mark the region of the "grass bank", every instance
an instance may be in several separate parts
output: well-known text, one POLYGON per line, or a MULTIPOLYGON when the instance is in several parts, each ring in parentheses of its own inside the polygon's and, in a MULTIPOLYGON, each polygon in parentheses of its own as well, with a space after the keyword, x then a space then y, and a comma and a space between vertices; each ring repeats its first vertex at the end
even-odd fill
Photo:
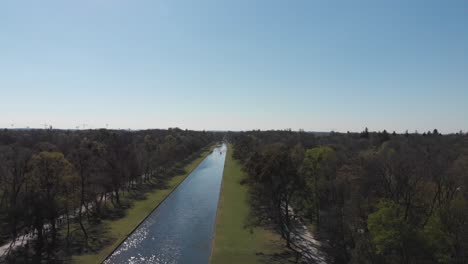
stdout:
POLYGON ((124 217, 114 220, 104 220, 100 226, 106 229, 105 234, 112 242, 97 252, 90 254, 80 255, 72 257, 72 263, 82 264, 100 263, 136 228, 146 217, 157 206, 192 172, 208 155, 211 152, 212 148, 210 148, 193 161, 184 167, 185 173, 184 174, 175 176, 167 182, 167 188, 163 189, 157 189, 147 193, 145 199, 134 201, 132 207, 126 210, 124 217))
POLYGON ((272 257, 284 251, 284 244, 281 240, 281 237, 272 231, 260 227, 252 228, 244 228, 249 214, 250 208, 248 201, 248 189, 247 185, 241 185, 240 182, 245 176, 238 161, 234 160, 232 156, 232 146, 229 144, 225 165, 220 197, 219 203, 211 259, 211 264, 219 264, 240 263, 244 264, 253 263, 271 263, 272 257))

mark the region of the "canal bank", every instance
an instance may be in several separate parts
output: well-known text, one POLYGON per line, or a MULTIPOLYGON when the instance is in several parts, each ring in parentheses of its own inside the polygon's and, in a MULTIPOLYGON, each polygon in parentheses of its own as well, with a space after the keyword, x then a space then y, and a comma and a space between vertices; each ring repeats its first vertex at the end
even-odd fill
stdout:
POLYGON ((261 227, 246 228, 250 211, 250 204, 248 200, 248 188, 247 184, 241 185, 240 183, 246 176, 237 160, 232 157, 232 146, 229 144, 226 159, 220 197, 219 201, 213 246, 210 260, 211 264, 234 264, 241 263, 245 264, 256 263, 269 263, 272 256, 284 252, 284 243, 279 235, 271 230, 261 227))
POLYGON ((194 170, 198 167, 212 151, 214 146, 204 151, 194 160, 185 166, 184 167, 186 173, 172 177, 167 183, 166 189, 156 189, 145 194, 145 199, 136 201, 134 202, 132 207, 126 210, 126 214, 125 217, 115 220, 104 220, 102 226, 106 228, 109 235, 113 241, 103 248, 96 252, 87 254, 72 256, 72 263, 80 264, 99 263, 103 262, 107 256, 113 252, 133 231, 136 228, 148 217, 155 208, 161 204, 163 200, 167 198, 190 174, 194 170))
POLYGON ((118 248, 107 260, 106 263, 208 263, 210 252, 217 206, 224 165, 226 145, 217 148, 204 160, 200 164, 150 215, 118 248))

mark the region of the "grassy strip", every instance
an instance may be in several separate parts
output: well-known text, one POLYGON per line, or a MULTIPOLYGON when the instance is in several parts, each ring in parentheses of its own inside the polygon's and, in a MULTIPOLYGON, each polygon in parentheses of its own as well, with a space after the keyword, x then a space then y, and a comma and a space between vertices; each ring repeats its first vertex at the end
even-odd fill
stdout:
POLYGON ((229 144, 226 160, 221 191, 216 225, 211 260, 211 264, 248 263, 268 263, 271 257, 284 251, 284 244, 281 240, 280 236, 269 230, 259 227, 251 229, 244 228, 249 214, 250 206, 248 202, 248 187, 239 183, 245 176, 240 165, 232 156, 232 146, 229 144))
POLYGON ((116 247, 120 245, 123 240, 145 219, 148 214, 152 212, 154 208, 160 204, 211 152, 212 148, 210 150, 203 152, 199 157, 189 164, 184 167, 186 174, 174 176, 167 184, 167 189, 158 189, 146 194, 146 199, 137 201, 134 202, 132 207, 126 210, 125 217, 115 220, 104 220, 103 224, 106 228, 106 234, 113 239, 113 242, 94 254, 87 254, 72 257, 72 262, 78 264, 101 263, 116 247))

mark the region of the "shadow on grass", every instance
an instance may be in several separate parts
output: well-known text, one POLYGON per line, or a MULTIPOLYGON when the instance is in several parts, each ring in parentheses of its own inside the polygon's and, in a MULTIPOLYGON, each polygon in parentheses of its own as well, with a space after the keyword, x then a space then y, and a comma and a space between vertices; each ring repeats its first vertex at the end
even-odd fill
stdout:
POLYGON ((77 255, 97 252, 102 248, 112 243, 114 240, 109 234, 109 230, 108 225, 100 221, 90 225, 87 221, 84 221, 88 235, 88 240, 86 240, 84 235, 78 225, 79 224, 71 224, 70 227, 71 232, 69 238, 66 240, 66 230, 61 229, 57 235, 57 239, 54 245, 50 244, 50 237, 44 242, 44 249, 40 256, 36 255, 34 249, 35 241, 29 243, 10 254, 6 260, 0 261, 0 263, 12 263, 16 264, 37 263, 49 263, 53 264, 58 263, 71 263, 71 255, 77 255))
MULTIPOLYGON (((249 188, 249 197, 248 199, 251 209, 244 225, 244 229, 250 229, 250 233, 256 227, 260 227, 276 234, 281 234, 273 220, 272 210, 266 205, 265 198, 258 195, 261 192, 256 192, 253 188, 249 188)), ((270 242, 274 248, 278 249, 278 253, 272 253, 257 252, 256 254, 260 259, 261 263, 285 264, 292 263, 306 263, 299 261, 300 257, 296 252, 288 248, 285 243, 285 240, 281 239, 279 240, 270 242)), ((248 179, 244 178, 238 183, 241 185, 249 184, 248 179)))
POLYGON ((86 228, 88 235, 87 241, 81 229, 80 230, 78 226, 74 227, 75 231, 69 240, 69 248, 65 250, 69 253, 66 255, 79 255, 84 254, 95 253, 104 247, 112 243, 115 238, 111 237, 109 230, 109 225, 104 222, 100 221, 98 222, 94 222, 94 224, 90 224, 85 222, 86 228))

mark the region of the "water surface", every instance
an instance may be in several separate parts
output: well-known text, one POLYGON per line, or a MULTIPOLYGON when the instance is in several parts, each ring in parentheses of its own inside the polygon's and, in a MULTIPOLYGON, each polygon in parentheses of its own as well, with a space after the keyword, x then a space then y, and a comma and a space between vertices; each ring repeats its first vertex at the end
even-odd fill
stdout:
POLYGON ((177 188, 119 247, 104 263, 208 263, 211 250, 211 241, 214 234, 214 227, 226 152, 226 144, 215 149, 177 188))

